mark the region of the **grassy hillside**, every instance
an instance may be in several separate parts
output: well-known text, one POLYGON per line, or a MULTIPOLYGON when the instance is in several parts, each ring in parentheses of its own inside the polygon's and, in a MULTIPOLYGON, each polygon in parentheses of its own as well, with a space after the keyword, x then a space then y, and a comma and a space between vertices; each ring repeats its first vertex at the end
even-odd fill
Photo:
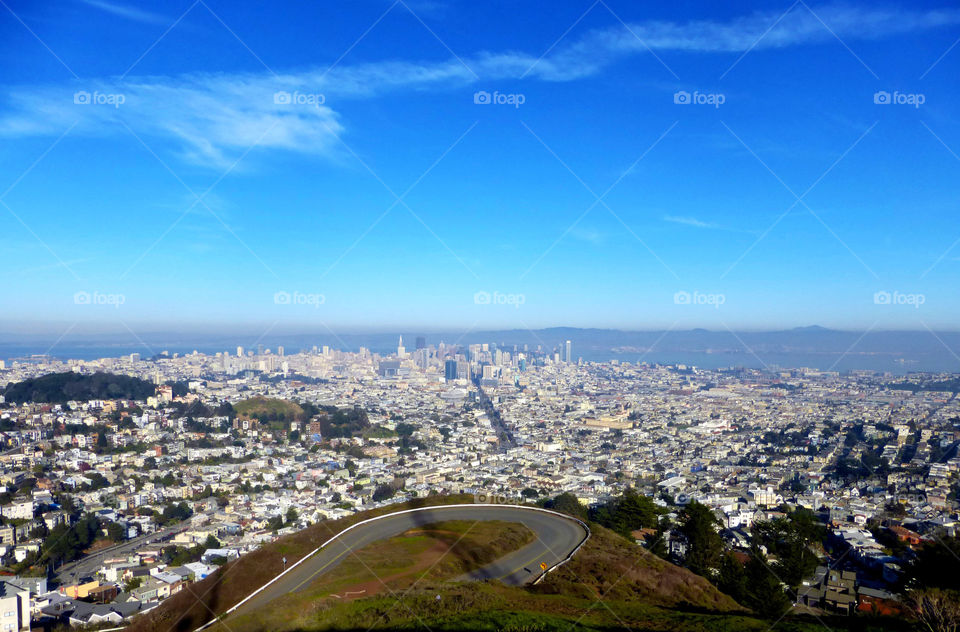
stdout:
POLYGON ((668 562, 629 542, 622 537, 598 525, 591 525, 592 535, 578 554, 569 562, 548 575, 541 583, 529 589, 538 594, 576 596, 587 598, 603 595, 607 599, 618 601, 638 600, 651 605, 674 607, 692 606, 718 612, 746 612, 733 599, 722 593, 703 578, 668 562))
MULTIPOLYGON (((827 624, 831 629, 864 631, 873 630, 908 629, 904 622, 862 617, 818 619, 789 616, 777 622, 753 616, 703 578, 662 560, 599 525, 591 525, 592 536, 571 562, 550 574, 537 586, 513 587, 494 582, 451 582, 460 571, 499 553, 482 540, 486 534, 441 558, 449 565, 435 570, 430 565, 438 560, 436 545, 443 542, 445 551, 464 530, 453 522, 432 526, 433 534, 413 533, 368 547, 356 559, 318 580, 304 592, 284 597, 257 614, 239 613, 213 628, 219 632, 362 630, 409 630, 429 628, 432 632, 466 630, 529 632, 555 630, 618 630, 755 631, 782 630, 818 632, 827 624), (384 582, 371 582, 370 570, 379 566, 384 582)), ((471 502, 473 498, 463 495, 422 499, 316 525, 275 542, 222 568, 212 577, 189 587, 131 625, 131 632, 190 632, 216 614, 224 611, 281 571, 281 556, 297 559, 343 528, 365 518, 419 506, 471 502)), ((514 546, 509 541, 495 546, 514 546)))
POLYGON ((454 578, 491 562, 531 542, 535 536, 528 528, 518 523, 498 522, 447 521, 424 526, 356 551, 301 591, 286 595, 255 611, 241 610, 211 630, 218 632, 291 631, 314 625, 328 608, 356 599, 402 592, 424 581, 433 582, 454 578))
POLYGON ((211 613, 222 613, 281 572, 283 568, 282 558, 286 557, 291 562, 299 559, 350 525, 368 518, 410 508, 472 502, 473 497, 468 495, 436 496, 367 511, 343 519, 322 522, 280 539, 222 567, 217 572, 165 601, 153 611, 136 619, 129 629, 133 632, 191 632, 211 618, 211 613))
POLYGON ((297 404, 287 400, 259 396, 238 402, 234 406, 234 410, 239 418, 256 419, 263 421, 285 421, 302 420, 304 416, 304 410, 297 404))

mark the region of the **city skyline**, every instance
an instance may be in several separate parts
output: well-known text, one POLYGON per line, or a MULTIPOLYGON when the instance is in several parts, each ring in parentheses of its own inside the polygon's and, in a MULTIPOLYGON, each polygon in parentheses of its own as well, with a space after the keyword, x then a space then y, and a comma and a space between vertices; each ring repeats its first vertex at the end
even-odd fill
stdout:
POLYGON ((955 190, 960 134, 956 124, 959 11, 944 4, 760 4, 737 9, 698 3, 681 9, 613 3, 511 6, 507 27, 487 9, 457 3, 369 2, 346 14, 320 6, 275 13, 243 3, 184 2, 161 11, 133 3, 76 0, 52 6, 10 2, 4 27, 8 80, 0 102, 0 163, 8 177, 1 188, 6 321, 21 328, 104 327, 142 332, 157 324, 349 330, 589 327, 628 329, 774 330, 815 324, 838 329, 955 330, 960 301, 953 290, 958 263, 955 190))

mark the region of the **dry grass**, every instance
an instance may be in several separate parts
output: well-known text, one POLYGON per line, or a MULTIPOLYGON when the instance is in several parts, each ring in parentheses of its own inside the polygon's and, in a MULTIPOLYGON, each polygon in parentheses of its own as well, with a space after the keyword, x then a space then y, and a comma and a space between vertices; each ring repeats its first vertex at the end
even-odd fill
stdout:
POLYGON ((733 599, 718 590, 704 578, 672 564, 627 541, 620 536, 598 525, 591 525, 592 536, 572 560, 549 575, 531 590, 541 594, 578 595, 589 598, 601 597, 616 601, 641 601, 648 604, 670 607, 688 606, 718 612, 745 611, 733 599))
MULTIPOLYGON (((744 610, 702 578, 665 561, 603 528, 592 524, 593 535, 575 557, 536 586, 521 589, 497 584, 462 584, 438 582, 430 578, 420 583, 401 606, 387 594, 332 603, 320 598, 299 606, 306 609, 295 614, 302 630, 361 627, 417 626, 418 622, 407 603, 423 605, 413 608, 418 617, 465 616, 490 609, 507 612, 568 617, 575 621, 591 603, 595 607, 587 619, 594 618, 597 597, 604 594, 604 602, 615 603, 621 616, 635 609, 633 621, 644 621, 648 615, 657 622, 648 629, 668 629, 682 614, 662 608, 713 612, 728 622, 760 621, 736 616, 744 610), (439 593, 443 593, 443 605, 430 601, 439 593)), ((282 570, 281 557, 297 560, 346 527, 369 517, 416 507, 473 502, 471 495, 426 498, 316 525, 271 544, 228 565, 209 578, 189 587, 137 621, 128 629, 134 632, 190 632, 228 609, 282 570)), ((463 562, 483 547, 466 545, 452 557, 463 562)), ((271 630, 276 626, 253 620, 248 630, 271 630)), ((241 617, 228 621, 231 629, 240 624, 241 617)))
POLYGON ((163 602, 158 608, 134 620, 128 630, 132 632, 191 632, 201 625, 221 614, 281 572, 283 568, 282 558, 286 556, 290 563, 301 558, 350 525, 375 516, 413 508, 473 502, 473 497, 468 495, 434 496, 380 508, 333 521, 324 521, 265 546, 226 565, 204 580, 188 586, 179 593, 163 602))
POLYGON ((493 521, 487 522, 449 521, 419 527, 396 537, 376 543, 354 552, 302 591, 285 595, 254 611, 241 610, 228 618, 224 624, 211 628, 211 632, 251 632, 263 630, 295 630, 312 625, 329 609, 356 599, 403 594, 410 588, 448 579, 479 568, 532 541, 535 535, 522 524, 493 521))

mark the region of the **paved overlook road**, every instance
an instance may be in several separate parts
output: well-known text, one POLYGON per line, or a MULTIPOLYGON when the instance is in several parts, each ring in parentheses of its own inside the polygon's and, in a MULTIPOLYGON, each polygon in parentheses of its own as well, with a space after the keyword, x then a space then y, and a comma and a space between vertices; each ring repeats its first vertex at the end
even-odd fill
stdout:
POLYGON ((434 523, 451 520, 478 521, 500 521, 522 523, 537 536, 531 543, 457 579, 461 581, 495 579, 510 585, 519 585, 535 580, 541 573, 540 563, 545 563, 548 568, 566 559, 588 536, 588 530, 574 519, 555 513, 508 505, 481 505, 440 506, 387 515, 380 519, 356 527, 333 540, 305 561, 239 607, 238 612, 249 612, 283 595, 305 589, 320 576, 333 568, 353 551, 361 549, 374 542, 399 535, 411 529, 434 523))

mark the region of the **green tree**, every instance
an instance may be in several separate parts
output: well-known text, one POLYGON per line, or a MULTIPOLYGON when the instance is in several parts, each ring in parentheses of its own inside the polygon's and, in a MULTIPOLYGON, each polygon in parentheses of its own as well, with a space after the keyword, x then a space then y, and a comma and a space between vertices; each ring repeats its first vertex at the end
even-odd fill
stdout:
POLYGON ((744 566, 736 557, 732 552, 726 551, 721 557, 717 577, 715 583, 718 589, 731 597, 739 603, 745 604, 748 590, 746 580, 746 575, 744 566))
POLYGON ((114 522, 110 522, 107 526, 107 534, 110 540, 117 543, 124 541, 126 538, 126 529, 121 524, 114 522))
POLYGON ((819 558, 810 548, 812 544, 821 542, 825 535, 825 528, 818 521, 813 513, 805 509, 798 509, 785 518, 776 519, 769 522, 758 522, 753 525, 753 533, 757 541, 778 559, 773 568, 779 576, 790 586, 794 588, 798 587, 804 578, 812 574, 819 563, 819 558))
POLYGON ((394 496, 396 492, 395 488, 389 484, 385 483, 377 486, 373 494, 373 500, 376 502, 386 500, 394 496))
POLYGON ((590 519, 627 537, 634 530, 644 528, 656 528, 658 524, 658 509, 651 499, 628 487, 621 496, 599 506, 589 512, 590 519))
POLYGON ((718 568, 723 550, 723 543, 717 528, 721 524, 711 509, 695 501, 691 501, 680 513, 679 520, 679 531, 686 541, 687 549, 684 559, 684 565, 693 572, 706 577, 711 577, 714 569, 718 568))
POLYGON ((791 606, 791 602, 785 593, 781 582, 767 561, 763 553, 755 543, 750 552, 750 559, 745 568, 745 582, 746 592, 744 596, 745 604, 765 617, 775 619, 780 617, 791 606))
POLYGON ((143 581, 143 577, 136 577, 131 579, 124 584, 123 591, 126 592, 130 592, 142 586, 143 581))
POLYGON ((580 502, 576 496, 569 492, 565 492, 544 503, 546 508, 571 515, 584 520, 588 519, 588 509, 580 502))

